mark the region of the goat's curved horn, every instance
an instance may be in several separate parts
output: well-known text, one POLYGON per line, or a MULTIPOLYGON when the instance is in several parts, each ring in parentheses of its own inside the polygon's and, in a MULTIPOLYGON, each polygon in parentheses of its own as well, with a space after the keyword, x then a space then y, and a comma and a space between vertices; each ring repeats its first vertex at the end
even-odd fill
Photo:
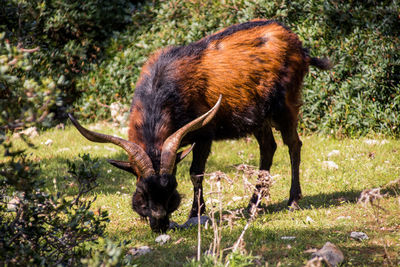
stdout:
POLYGON ((83 136, 89 140, 94 142, 105 143, 112 143, 119 146, 125 150, 128 154, 133 162, 131 163, 138 167, 138 169, 143 177, 147 177, 156 174, 153 168, 152 163, 150 159, 146 153, 141 147, 134 143, 124 139, 117 137, 109 135, 99 133, 91 131, 87 129, 80 125, 78 121, 74 118, 72 114, 68 113, 69 118, 73 124, 83 136))
POLYGON ((213 108, 212 108, 206 113, 194 120, 190 122, 178 130, 166 139, 164 143, 162 148, 161 159, 161 163, 160 174, 172 174, 175 164, 177 151, 183 138, 186 134, 190 132, 198 129, 204 126, 212 120, 219 108, 222 100, 222 95, 220 95, 219 99, 213 108))

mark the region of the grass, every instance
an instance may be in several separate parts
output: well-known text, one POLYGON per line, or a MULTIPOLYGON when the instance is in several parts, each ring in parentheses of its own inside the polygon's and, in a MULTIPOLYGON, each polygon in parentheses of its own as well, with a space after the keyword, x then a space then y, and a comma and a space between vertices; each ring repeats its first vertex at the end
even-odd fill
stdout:
MULTIPOLYGON (((367 138, 338 140, 328 136, 308 135, 300 137, 303 142, 301 172, 301 184, 304 198, 300 202, 302 210, 289 212, 286 207, 290 184, 290 166, 288 150, 282 143, 279 135, 275 133, 278 149, 275 155, 271 173, 275 181, 271 189, 271 201, 251 224, 244 237, 245 246, 242 252, 256 257, 252 264, 290 266, 303 266, 311 256, 305 251, 312 248, 320 248, 328 241, 337 245, 345 255, 345 266, 395 266, 400 265, 400 190, 389 190, 387 196, 378 203, 383 209, 357 204, 357 200, 363 190, 369 188, 381 187, 393 180, 400 178, 400 140, 390 139, 374 136, 367 138), (359 242, 350 238, 351 231, 362 231, 368 235, 370 239, 359 242), (338 166, 337 170, 326 169, 323 162, 328 160, 334 161, 338 166), (328 153, 338 149, 339 154, 328 158, 328 153), (281 236, 295 236, 295 240, 282 240, 281 236)), ((133 212, 130 207, 131 195, 135 189, 135 178, 129 174, 115 168, 106 162, 106 158, 119 159, 127 159, 125 153, 120 149, 110 144, 98 144, 87 141, 74 128, 68 127, 64 130, 53 130, 44 133, 32 140, 38 149, 27 149, 33 153, 33 158, 41 163, 43 177, 49 181, 48 186, 52 191, 54 176, 59 183, 65 178, 67 168, 66 160, 75 158, 81 153, 90 153, 92 157, 98 157, 102 163, 102 175, 99 181, 99 186, 93 192, 97 197, 95 207, 105 209, 109 212, 110 222, 107 228, 108 236, 115 241, 130 240, 132 246, 148 245, 152 248, 152 252, 135 260, 139 266, 179 266, 189 264, 197 256, 197 227, 167 233, 171 236, 171 241, 164 245, 158 245, 155 241, 157 234, 151 232, 149 225, 133 212), (50 147, 43 144, 49 139, 54 141, 50 147)), ((253 137, 241 140, 215 142, 207 164, 207 172, 223 171, 236 183, 230 184, 222 179, 222 200, 224 213, 236 211, 247 206, 251 193, 245 187, 234 166, 242 163, 257 166, 259 158, 258 145, 253 137)), ((179 209, 173 214, 171 219, 179 223, 185 222, 192 202, 193 192, 189 176, 189 168, 191 160, 190 156, 179 165, 177 175, 179 185, 178 190, 184 197, 179 209)), ((229 224, 225 221, 222 227, 221 249, 231 247, 236 241, 247 222, 248 218, 240 216, 229 224)), ((213 232, 211 226, 207 229, 202 228, 202 254, 208 249, 213 239, 213 232)), ((216 195, 210 194, 211 181, 205 178, 204 189, 208 212, 216 195)), ((123 136, 119 129, 105 124, 96 124, 96 131, 123 136)), ((16 147, 24 147, 24 142, 15 140, 16 147)), ((72 193, 75 184, 70 184, 72 193)))

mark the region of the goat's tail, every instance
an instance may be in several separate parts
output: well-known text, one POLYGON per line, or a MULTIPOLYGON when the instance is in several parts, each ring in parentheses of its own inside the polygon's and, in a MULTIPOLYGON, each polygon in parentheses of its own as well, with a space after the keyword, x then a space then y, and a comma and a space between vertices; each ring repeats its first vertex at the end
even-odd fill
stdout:
POLYGON ((303 48, 303 52, 305 56, 305 57, 309 58, 309 64, 323 70, 327 70, 331 69, 333 65, 332 65, 331 61, 327 58, 323 58, 311 57, 308 48, 303 48))
POLYGON ((332 68, 332 64, 328 58, 324 58, 310 57, 310 65, 312 65, 320 69, 324 70, 328 70, 332 68))

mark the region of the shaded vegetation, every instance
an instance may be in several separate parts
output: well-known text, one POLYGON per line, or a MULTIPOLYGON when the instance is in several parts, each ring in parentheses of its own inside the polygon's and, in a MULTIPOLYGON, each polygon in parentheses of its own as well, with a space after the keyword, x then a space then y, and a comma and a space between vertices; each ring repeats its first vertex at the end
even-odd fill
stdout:
POLYGON ((0 7, 0 32, 2 36, 0 43, 0 106, 2 111, 0 125, 4 128, 16 128, 25 127, 31 124, 48 127, 66 117, 65 112, 68 107, 73 104, 79 94, 76 85, 79 78, 86 75, 90 69, 89 64, 96 62, 102 55, 102 51, 104 46, 114 30, 121 30, 127 24, 132 22, 131 14, 134 8, 132 1, 124 0, 111 1, 95 0, 81 2, 75 1, 37 0, 28 1, 22 0, 13 0, 3 2, 0 7), (9 103, 16 103, 12 108, 9 103))
POLYGON ((70 107, 81 116, 89 120, 110 118, 108 105, 114 101, 129 105, 141 67, 149 55, 157 49, 170 45, 181 45, 195 41, 224 27, 256 18, 268 18, 283 22, 298 34, 313 56, 328 56, 336 65, 330 72, 324 73, 312 69, 306 80, 303 92, 304 102, 300 126, 303 131, 317 131, 339 136, 356 136, 374 132, 399 136, 400 90, 399 80, 400 66, 400 23, 398 17, 400 9, 398 1, 378 1, 306 0, 288 1, 283 0, 187 1, 178 0, 141 2, 124 0, 112 1, 92 0, 79 4, 75 1, 37 0, 33 1, 11 0, 0 7, 0 31, 5 34, 1 43, 0 99, 2 127, 6 124, 8 128, 23 127, 30 122, 49 127, 65 117, 65 111, 70 107), (19 48, 32 49, 37 47, 41 49, 30 54, 19 48), (19 104, 19 108, 9 106, 10 102, 19 104), (20 63, 11 65, 15 57, 20 63))
POLYGON ((45 180, 39 178, 40 170, 40 165, 22 150, 14 149, 10 141, 2 143, 5 160, 0 162, 0 266, 82 266, 97 266, 101 263, 110 266, 115 266, 122 263, 129 264, 129 260, 122 255, 121 243, 118 245, 104 239, 106 224, 109 220, 107 212, 100 209, 93 211, 93 207, 96 197, 83 198, 97 185, 96 180, 99 175, 97 160, 91 159, 89 155, 85 154, 78 160, 68 162, 70 176, 64 178, 62 183, 56 181, 62 177, 53 177, 53 190, 45 189, 45 180), (71 198, 65 192, 67 187, 76 182, 78 189, 71 198), (100 237, 100 246, 98 242, 100 237))
POLYGON ((399 6, 397 1, 348 1, 329 0, 299 1, 162 1, 154 5, 147 2, 133 17, 133 25, 128 25, 126 30, 117 34, 111 39, 103 61, 99 64, 92 65, 93 70, 81 79, 78 87, 82 89, 82 96, 75 106, 83 115, 100 118, 107 114, 107 108, 100 106, 97 102, 107 103, 118 101, 129 104, 141 66, 148 56, 156 49, 170 45, 181 45, 195 41, 224 27, 256 18, 266 18, 275 19, 284 23, 300 36, 305 46, 309 48, 313 56, 328 56, 335 65, 331 72, 325 73, 312 69, 306 80, 303 92, 304 104, 300 127, 306 131, 319 131, 340 136, 346 135, 353 136, 364 135, 371 131, 399 135, 399 117, 395 115, 400 112, 400 87, 399 83, 400 63, 400 23, 398 19, 399 6))

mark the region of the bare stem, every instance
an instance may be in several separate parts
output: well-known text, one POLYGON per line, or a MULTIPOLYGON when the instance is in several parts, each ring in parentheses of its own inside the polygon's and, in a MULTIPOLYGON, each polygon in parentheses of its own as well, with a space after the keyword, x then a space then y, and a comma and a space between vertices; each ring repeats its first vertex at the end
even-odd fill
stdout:
POLYGON ((199 267, 200 267, 201 248, 201 219, 200 217, 201 207, 200 203, 201 189, 199 189, 198 196, 197 195, 198 205, 198 239, 198 243, 197 256, 197 260, 199 263, 199 267))

